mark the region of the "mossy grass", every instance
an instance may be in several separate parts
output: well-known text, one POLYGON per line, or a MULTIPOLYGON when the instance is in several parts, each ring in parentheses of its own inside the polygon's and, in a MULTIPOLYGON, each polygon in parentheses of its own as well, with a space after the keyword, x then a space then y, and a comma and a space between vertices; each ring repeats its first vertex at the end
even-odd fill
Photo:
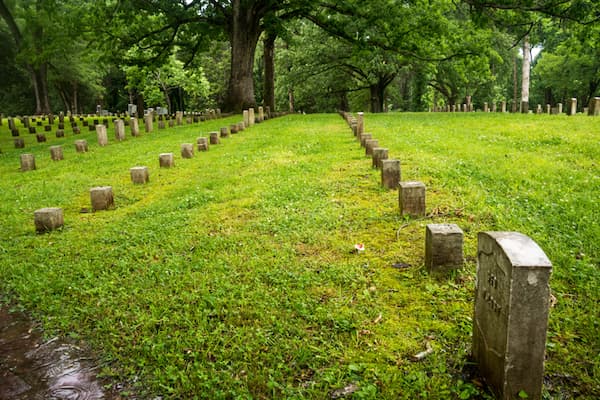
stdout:
POLYGON ((379 175, 338 115, 292 115, 258 124, 187 160, 179 157, 180 145, 241 120, 241 115, 147 133, 115 143, 113 126, 109 126, 109 146, 98 147, 93 131, 35 143, 35 136, 21 133, 27 140, 25 149, 14 149, 6 124, 0 127, 0 232, 0 289, 5 296, 40 320, 49 335, 59 334, 84 339, 101 355, 102 374, 119 381, 139 382, 133 388, 143 396, 160 395, 169 398, 329 398, 334 390, 357 384, 353 398, 489 398, 489 394, 468 376, 477 231, 513 230, 528 234, 541 245, 555 265, 551 288, 558 301, 550 316, 546 395, 565 392, 591 398, 598 393, 598 296, 600 289, 598 211, 598 122, 594 118, 471 114, 365 114, 366 128, 401 162, 403 180, 423 180, 428 188, 428 217, 419 220, 399 216, 397 192, 381 189, 379 175), (465 230, 466 268, 449 275, 428 275, 423 269, 424 226, 430 222, 455 222, 465 230), (50 205, 64 208, 65 227, 49 234, 35 234, 32 211, 50 205), (116 209, 89 213, 89 188, 112 185, 116 209), (150 183, 133 185, 128 168, 139 165, 150 167, 150 183), (36 155, 37 171, 19 172, 19 154, 30 151, 36 155), (158 153, 175 152, 175 168, 159 169, 158 153), (64 161, 51 162, 48 146, 64 143, 64 161), (89 153, 75 153, 74 139, 88 139, 89 153), (434 352, 421 362, 411 360, 429 344, 434 352), (355 243, 365 243, 365 252, 353 252, 355 243))

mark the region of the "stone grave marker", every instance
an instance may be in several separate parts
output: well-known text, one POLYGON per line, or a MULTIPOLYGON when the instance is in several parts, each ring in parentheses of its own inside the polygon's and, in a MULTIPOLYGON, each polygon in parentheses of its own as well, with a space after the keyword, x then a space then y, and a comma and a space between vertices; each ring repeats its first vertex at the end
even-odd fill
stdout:
POLYGON ((144 184, 149 182, 149 171, 148 167, 144 166, 138 166, 130 168, 130 173, 131 179, 134 184, 144 184))
POLYGON ((59 161, 64 159, 63 153, 63 149, 61 145, 57 145, 53 146, 50 146, 50 151, 51 159, 54 161, 59 161))
POLYGON ((152 113, 149 113, 144 116, 145 131, 148 133, 152 132, 153 128, 153 117, 152 113))
POLYGON ((248 116, 249 126, 253 126, 255 123, 255 115, 254 108, 249 108, 248 111, 248 116))
POLYGON ((425 254, 425 265, 429 272, 443 271, 460 268, 464 265, 463 242, 463 231, 455 224, 427 224, 426 229, 425 254))
POLYGON ((80 128, 78 126, 74 126, 73 129, 73 134, 80 134, 81 132, 80 128))
POLYGON ((58 129, 55 134, 57 138, 61 138, 64 137, 64 130, 62 129, 58 129))
POLYGON ((39 209, 34 211, 34 223, 36 232, 41 233, 48 232, 59 228, 64 225, 64 221, 63 210, 60 208, 50 207, 39 209))
POLYGON ((105 125, 101 124, 96 124, 95 127, 98 142, 99 146, 106 146, 108 143, 107 130, 105 125))
POLYGON ((194 152, 194 147, 192 143, 185 143, 181 144, 181 154, 182 158, 193 158, 194 152))
POLYGON ((499 399, 516 399, 525 397, 529 399, 538 400, 542 398, 542 393, 545 347, 550 295, 549 281, 552 265, 542 250, 531 238, 516 232, 480 232, 478 236, 478 260, 474 312, 472 354, 478 364, 480 373, 499 399))
POLYGON ((209 132, 210 142, 211 145, 215 145, 220 143, 219 136, 219 134, 220 133, 212 131, 214 132, 209 132))
POLYGON ((25 139, 19 138, 15 139, 14 140, 14 147, 17 148, 23 148, 25 147, 24 140, 25 139))
POLYGON ((382 161, 386 159, 388 159, 388 148, 376 147, 374 149, 373 147, 372 163, 372 167, 376 169, 382 169, 382 161))
POLYGON ((229 135, 229 131, 227 127, 221 127, 220 130, 220 137, 225 138, 227 138, 229 135))
POLYGON ((80 153, 89 151, 88 150, 88 144, 86 140, 76 140, 75 143, 76 152, 80 153))
POLYGON ((173 153, 163 153, 159 154, 159 166, 162 168, 169 168, 174 166, 174 158, 173 153))
POLYGON ((245 127, 243 122, 238 122, 238 127, 237 131, 240 132, 244 131, 245 127))
POLYGON ((372 134, 368 133, 363 133, 361 136, 361 145, 362 147, 366 147, 366 141, 372 139, 372 134))
POLYGON ((11 135, 14 137, 18 137, 20 134, 19 130, 17 129, 19 128, 14 128, 12 129, 11 130, 11 135))
POLYGON ((35 158, 34 154, 26 153, 20 155, 20 170, 23 172, 27 171, 34 170, 36 169, 35 158))
POLYGON ((365 141, 365 155, 368 156, 372 156, 373 154, 373 148, 378 147, 378 140, 376 139, 370 139, 365 141))
POLYGON ((52 126, 50 125, 45 125, 44 127, 44 131, 46 132, 50 132, 52 130, 52 126))
POLYGON ((576 115, 577 111, 577 98, 571 98, 569 104, 569 115, 576 115))
POLYGON ((135 137, 139 136, 140 132, 139 131, 139 122, 137 118, 135 117, 131 117, 130 120, 130 125, 131 135, 135 137))
POLYGON ((197 140, 197 147, 198 151, 208 151, 209 149, 209 143, 208 138, 204 137, 198 137, 197 140))
POLYGON ((426 195, 426 187, 422 182, 414 181, 410 181, 406 182, 400 182, 399 187, 399 206, 401 215, 408 215, 417 217, 425 215, 426 195))
POLYGON ((115 138, 117 141, 121 141, 125 140, 125 128, 124 121, 121 119, 116 119, 115 121, 114 119, 115 138))
POLYGON ((392 159, 383 159, 381 172, 382 170, 381 182, 382 186, 388 189, 397 189, 400 181, 401 181, 401 169, 400 160, 392 159))
POLYGON ((238 124, 231 124, 229 127, 230 133, 233 134, 237 134, 238 132, 238 124))
POLYGON ((36 139, 38 143, 42 143, 47 141, 45 134, 39 133, 41 134, 36 134, 36 139))
POLYGON ((591 99, 590 100, 588 108, 588 115, 593 116, 600 116, 600 97, 595 97, 591 99))
POLYGON ((36 134, 36 128, 35 126, 31 126, 27 129, 29 129, 29 133, 32 134, 36 134))
POLYGON ((105 186, 103 187, 97 187, 90 189, 90 195, 92 208, 94 211, 101 210, 106 210, 110 208, 114 208, 114 200, 112 188, 111 186, 105 186))
POLYGON ((261 106, 259 106, 258 109, 258 116, 257 121, 260 123, 264 121, 264 108, 261 106))
POLYGON ((360 141, 360 137, 364 132, 365 127, 364 120, 364 113, 362 112, 358 112, 357 115, 357 128, 356 135, 359 139, 360 141))
POLYGON ((247 110, 243 110, 243 122, 245 127, 249 127, 250 126, 249 119, 249 111, 247 110))

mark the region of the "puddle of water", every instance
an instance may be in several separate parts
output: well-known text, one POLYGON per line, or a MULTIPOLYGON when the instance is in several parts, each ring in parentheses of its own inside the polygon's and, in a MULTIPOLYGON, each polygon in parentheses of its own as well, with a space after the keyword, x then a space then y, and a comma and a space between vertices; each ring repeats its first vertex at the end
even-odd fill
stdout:
POLYGON ((56 338, 43 343, 40 331, 35 328, 31 321, 21 314, 8 312, 6 308, 0 307, 0 400, 111 400, 120 398, 104 391, 96 376, 95 366, 82 349, 75 345, 67 343, 56 338))

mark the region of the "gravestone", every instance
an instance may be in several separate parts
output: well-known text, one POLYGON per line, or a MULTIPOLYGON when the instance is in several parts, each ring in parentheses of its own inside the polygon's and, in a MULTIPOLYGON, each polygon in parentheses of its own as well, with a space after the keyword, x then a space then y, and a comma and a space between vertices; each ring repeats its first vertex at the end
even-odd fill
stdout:
POLYGON ((78 126, 74 126, 73 129, 73 134, 80 134, 81 132, 80 128, 78 126))
POLYGON ((373 149, 372 160, 372 167, 376 169, 382 169, 382 161, 386 159, 388 159, 388 149, 386 148, 378 147, 374 147, 373 149))
POLYGON ((215 145, 220 143, 219 136, 219 134, 220 133, 212 131, 214 132, 209 132, 210 142, 211 145, 215 145))
POLYGON ((11 131, 16 129, 16 127, 14 121, 12 117, 8 117, 8 127, 11 131))
POLYGON ((86 127, 89 126, 89 121, 87 120, 83 120, 82 123, 82 125, 86 127))
POLYGON ((258 117, 257 121, 260 123, 264 121, 264 110, 262 106, 259 106, 258 109, 258 117))
POLYGON ((541 104, 537 104, 536 110, 536 114, 540 115, 541 113, 542 115, 542 106, 541 104))
POLYGON ((229 136, 229 132, 227 127, 221 127, 220 130, 220 136, 223 138, 225 138, 229 136))
POLYGON ((357 120, 356 135, 360 141, 361 134, 362 135, 364 132, 365 127, 364 124, 364 113, 362 112, 358 112, 357 115, 357 120))
POLYGON ((515 399, 525 397, 529 399, 538 400, 542 398, 544 360, 550 293, 549 281, 552 265, 540 247, 529 237, 517 232, 480 232, 478 236, 478 260, 475 299, 472 352, 481 374, 492 389, 498 399, 515 399))
POLYGON ((163 153, 159 154, 159 166, 162 168, 169 168, 174 166, 174 158, 173 153, 163 153))
POLYGON ((463 231, 455 224, 427 224, 426 229, 425 254, 425 265, 429 272, 443 271, 460 268, 464 265, 463 244, 463 231))
POLYGON ((557 106, 557 112, 558 114, 562 114, 563 112, 563 105, 562 103, 558 103, 557 106))
POLYGON ((106 210, 114 207, 114 200, 112 188, 111 186, 107 186, 103 187, 97 187, 90 189, 90 195, 92 208, 94 211, 101 210, 106 210))
POLYGON ((487 113, 488 111, 489 113, 488 103, 486 102, 484 102, 483 112, 487 113))
POLYGON ((36 139, 38 143, 42 143, 47 141, 45 134, 41 134, 40 132, 40 134, 36 134, 36 139))
POLYGON ((496 113, 497 111, 497 105, 495 101, 493 104, 492 102, 492 108, 491 112, 496 113))
POLYGON ((400 182, 399 187, 399 206, 401 215, 420 216, 425 216, 426 192, 426 187, 422 182, 412 181, 407 182, 400 182))
POLYGON ((245 127, 243 122, 238 122, 238 128, 238 132, 240 132, 244 131, 245 127))
POLYGON ((175 125, 175 120, 171 119, 170 120, 169 118, 168 123, 169 128, 173 128, 175 125))
POLYGON ((135 137, 139 136, 139 122, 137 118, 136 117, 132 117, 131 119, 130 117, 130 124, 129 124, 131 132, 131 135, 135 137))
POLYGON ((15 139, 14 140, 14 147, 17 148, 23 148, 25 147, 24 140, 25 139, 19 138, 15 139))
POLYGON ((194 147, 192 143, 185 143, 181 144, 181 154, 182 158, 193 158, 194 152, 194 147))
POLYGON ((35 126, 31 126, 27 129, 29 129, 29 133, 32 134, 36 134, 36 128, 35 126))
POLYGON ((14 137, 18 137, 20 134, 19 130, 17 129, 19 128, 13 128, 15 129, 11 129, 11 135, 14 137))
POLYGON ((34 222, 35 228, 38 233, 48 232, 59 228, 64 225, 64 221, 63 210, 60 208, 50 207, 39 209, 34 211, 34 222))
POLYGON ((50 146, 50 151, 51 159, 54 161, 64 160, 62 146, 58 145, 54 145, 56 146, 50 146))
POLYGON ((238 125, 236 124, 231 124, 229 127, 229 129, 232 135, 233 134, 237 134, 238 132, 238 125))
POLYGON ((57 138, 61 138, 64 137, 64 130, 62 129, 58 129, 55 134, 57 138))
POLYGON ((401 171, 400 160, 390 159, 382 160, 382 170, 381 182, 382 186, 388 189, 397 189, 401 178, 401 171))
POLYGON ((254 108, 249 108, 248 111, 248 116, 249 126, 253 126, 255 123, 255 115, 254 108))
POLYGON ((572 98, 570 99, 569 108, 569 115, 576 115, 577 111, 577 98, 572 98))
POLYGON ((148 133, 152 132, 153 128, 153 115, 150 113, 144 116, 145 131, 148 133))
POLYGON ((501 104, 501 111, 502 113, 506 113, 507 111, 507 105, 506 101, 502 101, 501 104))
POLYGON ((137 118, 137 105, 133 104, 128 104, 128 110, 127 112, 130 117, 132 116, 136 116, 137 118))
POLYGON ((62 123, 64 124, 64 112, 60 111, 62 112, 59 112, 59 124, 62 123))
POLYGON ((108 143, 107 131, 106 126, 101 124, 96 124, 95 127, 98 142, 99 146, 106 146, 108 143))
POLYGON ((176 114, 176 121, 177 125, 182 125, 183 123, 183 112, 181 111, 177 111, 176 114))
POLYGON ((149 182, 149 171, 148 167, 144 166, 138 166, 130 168, 130 173, 131 179, 134 184, 144 184, 149 182))
POLYGON ((204 137, 200 137, 198 138, 197 139, 197 147, 198 151, 208 151, 209 149, 209 143, 208 138, 204 137))
POLYGON ((44 131, 46 132, 50 132, 52 130, 52 126, 50 125, 45 125, 44 127, 44 131))
POLYGON ((362 147, 366 147, 366 141, 372 139, 372 134, 368 133, 363 133, 361 136, 361 145, 362 147))
POLYGON ((247 110, 243 110, 243 120, 245 128, 250 126, 249 119, 249 111, 247 110))
POLYGON ((378 140, 376 139, 369 139, 365 141, 365 155, 368 156, 372 156, 373 154, 373 148, 378 147, 378 140))
POLYGON ((64 123, 59 123, 58 125, 58 129, 64 129, 65 126, 64 123))
POLYGON ((35 158, 36 157, 32 154, 26 153, 20 155, 20 170, 23 172, 27 171, 34 170, 36 169, 35 158))
POLYGON ((80 153, 87 152, 88 150, 88 144, 86 140, 76 140, 75 143, 76 152, 80 153))
POLYGON ((115 134, 115 138, 117 141, 121 141, 125 140, 125 130, 124 121, 121 119, 116 119, 114 122, 115 134))
POLYGON ((549 116, 551 113, 551 106, 552 105, 548 104, 546 106, 546 112, 549 116))

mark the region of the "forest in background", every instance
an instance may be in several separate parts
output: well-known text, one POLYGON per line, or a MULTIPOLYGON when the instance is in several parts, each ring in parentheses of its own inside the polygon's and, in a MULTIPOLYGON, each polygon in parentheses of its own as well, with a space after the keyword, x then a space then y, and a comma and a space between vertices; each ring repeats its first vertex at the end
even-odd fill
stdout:
POLYGON ((249 106, 264 105, 280 111, 331 112, 336 110, 403 111, 423 111, 436 106, 471 103, 478 109, 486 103, 508 102, 509 110, 532 109, 535 105, 565 103, 574 96, 582 107, 600 93, 600 3, 593 0, 534 0, 524 1, 452 0, 286 1, 260 0, 233 0, 229 1, 185 0, 81 1, 67 0, 0 0, 0 111, 6 115, 58 112, 93 113, 98 105, 112 112, 125 111, 131 102, 141 109, 160 106, 168 108, 170 112, 218 107, 226 111, 238 111, 249 106))

